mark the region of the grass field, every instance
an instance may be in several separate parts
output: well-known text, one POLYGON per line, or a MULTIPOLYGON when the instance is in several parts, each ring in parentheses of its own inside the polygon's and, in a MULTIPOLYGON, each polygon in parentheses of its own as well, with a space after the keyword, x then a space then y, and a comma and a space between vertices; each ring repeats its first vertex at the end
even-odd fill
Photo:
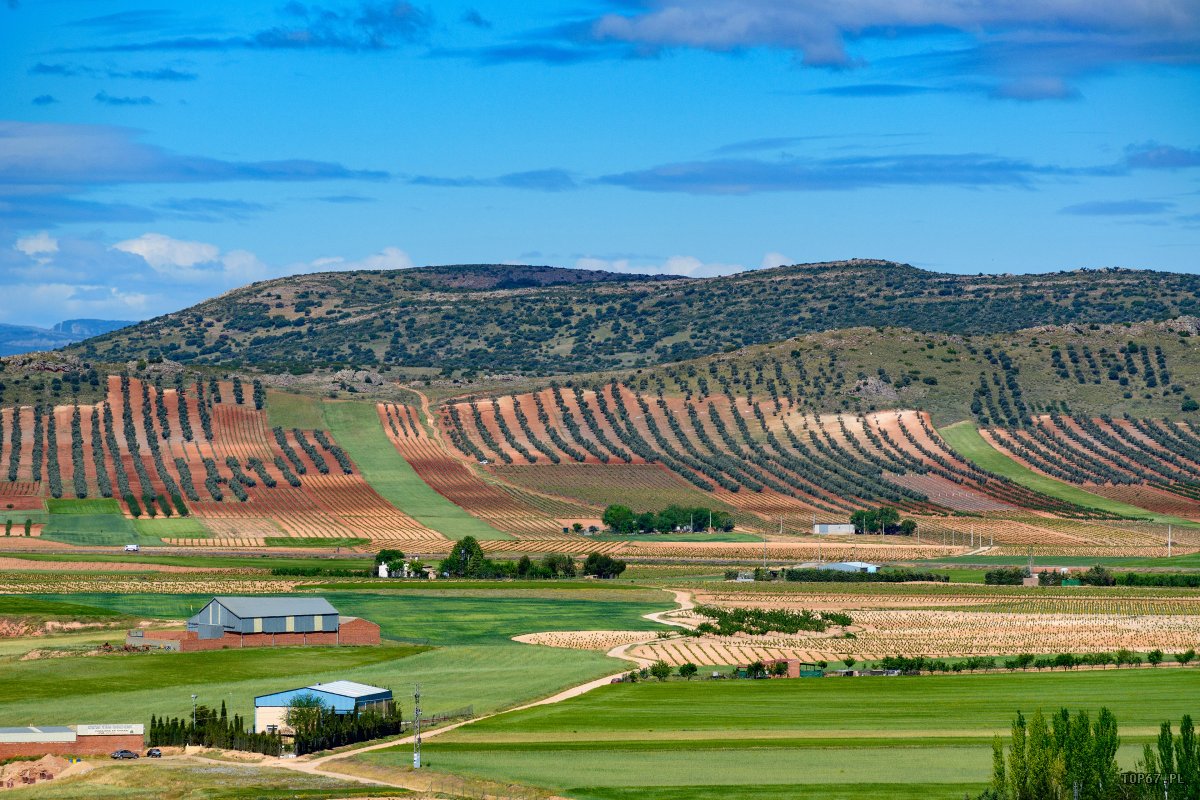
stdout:
POLYGON ((627 541, 632 542, 676 542, 681 543, 704 542, 760 542, 762 538, 753 534, 733 532, 713 533, 628 534, 630 535, 605 533, 587 537, 591 540, 609 542, 627 541))
POLYGON ((120 504, 116 499, 110 498, 82 499, 67 498, 55 499, 50 497, 47 501, 47 508, 49 513, 57 515, 62 514, 83 514, 87 515, 102 514, 122 514, 120 504))
MULTIPOLYGON (((955 676, 840 680, 648 682, 607 686, 561 704, 514 712, 468 726, 425 743, 425 756, 432 767, 502 781, 526 782, 579 798, 610 800, 629 798, 750 800, 771 797, 845 798, 851 800, 888 797, 957 798, 980 791, 989 777, 991 736, 1006 733, 1016 711, 1110 708, 1118 716, 1124 743, 1119 759, 1127 768, 1139 756, 1140 742, 1151 739, 1159 722, 1189 713, 1200 687, 1200 669, 955 676)), ((378 765, 402 766, 409 753, 384 750, 357 758, 378 765)))
POLYGON ((314 429, 323 429, 325 424, 320 401, 317 397, 268 390, 266 408, 268 423, 272 427, 279 426, 285 429, 298 428, 309 430, 314 429))
POLYGON ((153 537, 184 538, 207 538, 210 532, 199 519, 188 517, 175 517, 171 518, 139 519, 133 520, 133 527, 140 534, 153 537))
MULTIPOLYGON (((1183 556, 1146 558, 1142 557, 1066 556, 1040 556, 1035 559, 1038 565, 1048 565, 1072 567, 1088 567, 1094 565, 1131 568, 1175 569, 1200 569, 1200 552, 1183 556)), ((1016 556, 1001 556, 975 555, 939 559, 923 562, 927 564, 966 564, 990 566, 1028 565, 1028 557, 1016 556)))
POLYGON ((118 546, 133 543, 144 545, 162 545, 161 539, 156 535, 139 532, 134 526, 133 522, 118 514, 67 514, 65 515, 51 515, 42 533, 43 538, 77 545, 118 546))
MULTIPOLYGON (((120 561, 124 562, 220 569, 252 568, 268 570, 276 567, 368 569, 372 563, 369 556, 346 556, 342 554, 336 557, 293 557, 278 555, 214 556, 202 555, 154 555, 145 553, 131 554, 120 553, 120 561)), ((86 553, 11 553, 8 557, 38 562, 93 562, 97 560, 111 560, 109 556, 86 553)))
POLYGON ((451 538, 458 539, 469 535, 479 539, 511 539, 510 535, 493 528, 443 497, 424 482, 400 455, 385 434, 373 404, 347 401, 324 403, 324 415, 327 426, 361 471, 364 477, 378 493, 398 508, 423 524, 451 538))
POLYGON ((63 618, 75 620, 103 619, 119 617, 121 613, 116 610, 94 606, 52 601, 46 599, 20 595, 0 595, 0 617, 27 617, 41 619, 63 618))
POLYGON ((1004 476, 1026 487, 1042 493, 1083 507, 1101 510, 1127 517, 1151 519, 1156 522, 1196 527, 1197 523, 1168 515, 1163 515, 1125 503, 1093 494, 1077 487, 1038 473, 1018 463, 994 448, 980 435, 976 426, 967 420, 939 429, 939 433, 953 450, 985 469, 1004 476))
POLYGON ((281 800, 295 798, 310 800, 357 797, 387 797, 412 795, 405 790, 376 786, 368 786, 327 776, 310 775, 290 770, 241 765, 227 762, 165 760, 157 763, 131 763, 107 764, 89 773, 23 788, 20 797, 41 800, 74 800, 83 796, 93 800, 219 800, 281 800))
POLYGON ((33 524, 43 524, 48 520, 49 516, 48 512, 41 510, 14 510, 0 509, 0 527, 7 521, 11 521, 12 523, 14 534, 18 534, 26 519, 30 519, 33 524))
MULTIPOLYGON (((621 671, 625 663, 594 653, 512 643, 512 635, 545 630, 606 629, 647 629, 655 626, 640 615, 671 607, 664 592, 611 591, 593 586, 591 590, 551 591, 533 598, 524 590, 455 591, 448 597, 432 591, 403 593, 331 592, 323 594, 342 612, 379 622, 389 643, 379 648, 287 648, 123 655, 20 661, 16 650, 0 658, 0 725, 53 724, 129 721, 130 709, 137 709, 135 721, 145 721, 151 713, 182 714, 190 710, 190 693, 199 694, 200 701, 250 714, 253 695, 342 678, 391 688, 401 699, 420 681, 427 712, 446 711, 472 704, 478 714, 545 696, 570 685, 621 671), (433 644, 432 650, 394 640, 433 644)), ((76 594, 38 596, 44 610, 55 610, 60 603, 112 611, 138 618, 184 619, 206 603, 210 595, 122 594, 76 594)), ((37 640, 27 640, 25 651, 37 645, 37 640)), ((119 631, 105 638, 122 638, 119 631)))
POLYGON ((264 544, 268 547, 286 547, 305 548, 334 549, 340 547, 351 547, 369 544, 371 540, 366 538, 328 538, 306 537, 264 537, 264 544))

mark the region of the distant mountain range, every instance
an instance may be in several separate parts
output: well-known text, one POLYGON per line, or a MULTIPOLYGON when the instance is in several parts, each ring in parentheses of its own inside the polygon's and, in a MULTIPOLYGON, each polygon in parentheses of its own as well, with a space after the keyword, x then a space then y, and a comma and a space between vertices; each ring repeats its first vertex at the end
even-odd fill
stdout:
POLYGON ((0 356, 18 355, 24 353, 57 349, 88 338, 117 330, 137 323, 131 321, 90 319, 72 319, 57 323, 52 328, 12 325, 0 323, 0 356))

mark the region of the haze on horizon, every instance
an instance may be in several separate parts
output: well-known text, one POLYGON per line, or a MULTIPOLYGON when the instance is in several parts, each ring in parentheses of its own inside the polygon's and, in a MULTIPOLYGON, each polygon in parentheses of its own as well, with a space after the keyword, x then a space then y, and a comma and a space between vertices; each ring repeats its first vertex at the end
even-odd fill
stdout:
POLYGON ((47 325, 69 317, 141 319, 183 307, 249 281, 310 271, 463 263, 522 263, 703 276, 788 263, 874 256, 947 272, 1028 272, 1112 266, 1193 272, 1200 266, 1200 8, 1194 0, 970 3, 965 0, 785 2, 781 0, 584 0, 578 3, 404 2, 381 0, 183 4, 6 1, 0 7, 0 275, 0 323, 47 325))

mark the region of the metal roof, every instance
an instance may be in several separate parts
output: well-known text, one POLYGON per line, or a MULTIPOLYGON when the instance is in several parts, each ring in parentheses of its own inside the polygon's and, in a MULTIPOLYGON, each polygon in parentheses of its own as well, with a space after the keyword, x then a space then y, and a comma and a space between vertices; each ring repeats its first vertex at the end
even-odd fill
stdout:
POLYGON ((390 700, 393 696, 390 690, 347 681, 336 681, 326 684, 319 684, 255 697, 254 704, 256 708, 267 707, 282 707, 290 705, 293 699, 298 697, 311 696, 319 698, 329 707, 339 713, 349 713, 362 703, 390 700))
POLYGON ((316 597, 261 597, 257 596, 241 597, 218 596, 213 599, 241 619, 249 619, 261 617, 276 617, 338 614, 337 610, 324 598, 316 597))
POLYGON ((389 693, 389 690, 346 680, 339 680, 333 682, 313 685, 306 688, 322 691, 341 696, 356 698, 385 693, 389 693))
POLYGON ((40 733, 71 733, 75 732, 71 728, 64 726, 32 726, 28 727, 0 727, 0 734, 40 733))

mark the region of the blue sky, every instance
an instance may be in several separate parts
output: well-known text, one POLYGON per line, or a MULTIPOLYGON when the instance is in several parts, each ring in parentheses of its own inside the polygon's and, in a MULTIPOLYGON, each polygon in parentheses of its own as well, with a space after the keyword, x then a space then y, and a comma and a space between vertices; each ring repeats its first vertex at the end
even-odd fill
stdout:
POLYGON ((786 263, 877 256, 949 272, 1031 272, 1109 265, 1194 272, 1200 265, 1200 3, 1195 0, 807 0, 630 0, 510 3, 284 2, 135 3, 87 0, 0 0, 0 282, 0 322, 44 325, 69 317, 140 319, 179 308, 252 280, 316 270, 463 263, 537 263, 704 276, 786 263))

